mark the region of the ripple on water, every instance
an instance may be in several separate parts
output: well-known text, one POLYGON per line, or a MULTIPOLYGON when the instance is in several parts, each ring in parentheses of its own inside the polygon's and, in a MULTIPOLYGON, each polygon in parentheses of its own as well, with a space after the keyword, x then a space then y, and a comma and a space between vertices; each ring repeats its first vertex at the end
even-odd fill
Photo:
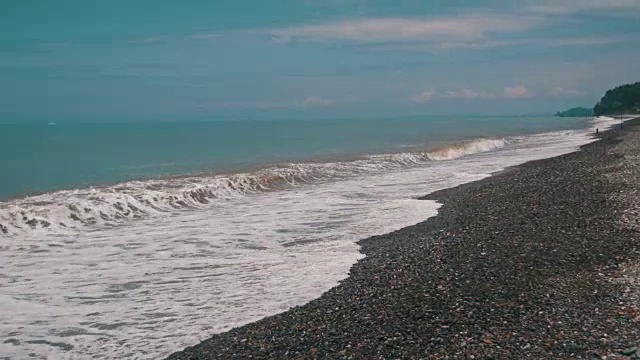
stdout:
POLYGON ((106 292, 113 293, 118 293, 122 292, 129 291, 141 288, 143 285, 147 283, 147 281, 130 281, 132 282, 128 282, 120 284, 112 284, 108 286, 105 290, 106 292))
POLYGON ((26 343, 31 344, 44 344, 59 348, 63 350, 64 351, 68 351, 73 349, 74 347, 73 345, 61 342, 53 342, 45 340, 28 340, 30 341, 26 341, 26 343))
POLYGON ((55 329, 49 331, 50 335, 52 335, 62 337, 68 337, 82 335, 98 335, 96 336, 105 335, 102 333, 97 333, 88 331, 87 329, 75 327, 69 327, 71 328, 55 329))
POLYGON ((90 327, 95 328, 99 330, 112 330, 128 326, 128 325, 132 325, 132 323, 126 322, 118 322, 109 324, 103 323, 97 323, 90 325, 90 327))

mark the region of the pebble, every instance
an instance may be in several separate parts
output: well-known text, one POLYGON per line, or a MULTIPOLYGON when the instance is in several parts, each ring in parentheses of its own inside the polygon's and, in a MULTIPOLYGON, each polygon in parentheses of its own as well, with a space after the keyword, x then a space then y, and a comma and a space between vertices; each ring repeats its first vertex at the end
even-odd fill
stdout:
POLYGON ((601 132, 602 140, 585 146, 578 152, 513 167, 486 179, 431 194, 423 198, 437 200, 443 204, 437 216, 417 225, 361 241, 361 251, 367 256, 352 267, 349 277, 317 299, 307 304, 212 337, 194 346, 172 354, 168 359, 333 358, 344 356, 369 359, 452 358, 488 359, 493 358, 617 358, 626 344, 636 344, 640 336, 640 326, 631 320, 629 310, 619 315, 625 304, 623 286, 607 280, 621 270, 610 261, 624 256, 625 261, 640 261, 640 254, 630 250, 640 248, 640 233, 620 229, 619 218, 625 208, 610 197, 614 194, 626 199, 639 193, 638 157, 624 156, 640 153, 640 133, 636 121, 634 126, 625 126, 624 132, 601 132), (619 153, 617 134, 633 138, 620 143, 632 148, 626 153, 619 153), (354 288, 367 300, 354 303, 354 288), (447 240, 454 233, 456 241, 447 240))

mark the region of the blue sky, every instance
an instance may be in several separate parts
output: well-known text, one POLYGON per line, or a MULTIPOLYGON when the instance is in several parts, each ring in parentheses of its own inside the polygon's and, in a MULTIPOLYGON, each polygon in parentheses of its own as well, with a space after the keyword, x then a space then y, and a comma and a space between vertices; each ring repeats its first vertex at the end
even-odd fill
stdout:
POLYGON ((609 87, 640 80, 640 0, 442 1, 397 0, 277 0, 155 1, 5 0, 0 18, 0 122, 81 120, 228 119, 369 117, 426 114, 523 114, 552 112, 576 105, 592 106, 609 87))

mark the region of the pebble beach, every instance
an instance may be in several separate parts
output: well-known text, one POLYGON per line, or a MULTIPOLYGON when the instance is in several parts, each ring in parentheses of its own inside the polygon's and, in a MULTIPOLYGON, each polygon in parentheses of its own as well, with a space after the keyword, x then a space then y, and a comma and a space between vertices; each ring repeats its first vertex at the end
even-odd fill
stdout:
POLYGON ((212 337, 197 345, 172 354, 169 359, 506 359, 617 359, 640 358, 640 261, 640 198, 638 182, 640 178, 640 118, 598 133, 600 140, 584 146, 577 152, 553 158, 535 161, 507 169, 489 178, 433 193, 424 198, 443 203, 437 216, 419 224, 359 242, 365 257, 352 267, 349 277, 317 299, 307 304, 212 337))

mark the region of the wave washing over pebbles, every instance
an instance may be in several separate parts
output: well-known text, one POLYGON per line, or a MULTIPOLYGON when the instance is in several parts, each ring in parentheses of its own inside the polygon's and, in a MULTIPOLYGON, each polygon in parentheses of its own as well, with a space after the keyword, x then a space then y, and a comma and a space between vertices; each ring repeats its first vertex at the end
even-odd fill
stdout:
POLYGON ((413 225, 437 214, 437 202, 416 200, 418 196, 486 177, 509 166, 575 151, 581 145, 590 142, 596 126, 601 130, 620 121, 613 119, 598 119, 593 128, 500 139, 476 140, 436 151, 378 155, 347 162, 291 164, 242 175, 182 178, 123 183, 109 187, 57 192, 0 203, 0 302, 0 353, 7 357, 62 358, 158 358, 220 332, 311 301, 346 277, 351 266, 362 256, 355 241, 413 225))

